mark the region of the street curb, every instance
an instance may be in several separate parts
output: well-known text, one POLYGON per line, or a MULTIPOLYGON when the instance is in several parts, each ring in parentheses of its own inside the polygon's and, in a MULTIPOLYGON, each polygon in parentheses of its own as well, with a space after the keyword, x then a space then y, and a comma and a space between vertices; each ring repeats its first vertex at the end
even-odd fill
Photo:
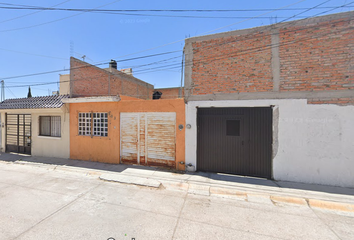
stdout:
POLYGON ((114 174, 107 174, 107 173, 99 176, 100 181, 101 180, 113 182, 118 182, 122 183, 131 184, 149 187, 159 188, 161 184, 160 182, 152 179, 147 178, 135 177, 128 176, 124 175, 114 174))
POLYGON ((210 195, 213 196, 228 198, 245 201, 247 201, 247 193, 231 189, 224 188, 220 187, 211 187, 210 190, 210 195))
MULTIPOLYGON (((279 205, 280 204, 288 204, 302 206, 307 206, 316 209, 331 210, 345 212, 354 213, 354 204, 320 199, 299 197, 286 195, 287 193, 280 195, 269 193, 262 193, 263 190, 255 191, 248 191, 236 186, 228 187, 219 186, 214 184, 210 185, 186 180, 163 178, 157 180, 155 177, 150 178, 149 176, 136 176, 127 174, 113 173, 104 170, 100 171, 97 171, 90 169, 71 166, 65 166, 46 164, 40 164, 22 161, 21 160, 12 162, 13 164, 20 165, 24 165, 41 168, 46 167, 50 170, 64 172, 80 173, 84 175, 97 177, 101 180, 108 181, 158 188, 162 185, 165 190, 175 190, 197 195, 211 196, 258 203, 279 205)), ((9 165, 9 162, 4 161, 0 161, 0 163, 9 165)))
POLYGON ((331 210, 354 213, 354 204, 330 201, 315 199, 310 199, 298 197, 283 196, 277 195, 272 195, 247 192, 243 192, 235 190, 219 188, 216 194, 211 192, 211 196, 215 195, 228 198, 232 198, 245 201, 263 203, 263 199, 265 204, 268 197, 271 202, 276 205, 282 203, 303 206, 307 206, 311 208, 317 208, 325 210, 331 210), (254 197, 252 201, 250 201, 250 197, 254 197), (258 200, 254 199, 258 198, 258 200))
POLYGON ((319 208, 328 210, 332 210, 348 212, 353 212, 354 214, 354 204, 340 203, 336 202, 332 202, 321 200, 313 199, 309 199, 308 202, 309 206, 315 208, 319 208))
POLYGON ((308 205, 308 204, 306 200, 307 199, 295 197, 282 196, 278 196, 270 195, 270 199, 275 203, 284 203, 300 205, 308 205))

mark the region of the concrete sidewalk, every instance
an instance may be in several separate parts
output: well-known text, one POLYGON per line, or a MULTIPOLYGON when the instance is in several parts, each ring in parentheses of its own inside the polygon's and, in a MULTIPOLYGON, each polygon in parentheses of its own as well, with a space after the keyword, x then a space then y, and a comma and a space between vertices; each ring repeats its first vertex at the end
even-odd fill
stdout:
POLYGON ((45 168, 49 170, 71 172, 98 177, 102 180, 107 181, 113 181, 122 183, 140 185, 149 187, 162 188, 170 190, 187 192, 191 194, 220 197, 267 204, 286 204, 307 205, 313 208, 319 208, 338 211, 354 212, 354 189, 329 186, 307 184, 277 181, 223 174, 207 173, 200 172, 194 173, 186 173, 169 171, 155 167, 151 167, 117 164, 109 164, 75 160, 54 158, 34 157, 25 155, 2 153, 0 159, 0 164, 19 164, 29 166, 45 168))

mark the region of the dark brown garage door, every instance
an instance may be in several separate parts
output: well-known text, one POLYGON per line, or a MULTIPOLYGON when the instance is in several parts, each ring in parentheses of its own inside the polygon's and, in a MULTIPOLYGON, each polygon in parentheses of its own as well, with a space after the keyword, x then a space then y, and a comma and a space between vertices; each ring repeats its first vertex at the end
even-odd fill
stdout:
POLYGON ((227 173, 249 176, 271 178, 272 129, 272 109, 264 107, 258 107, 254 108, 198 108, 198 128, 197 151, 197 166, 199 171, 203 171, 227 173))

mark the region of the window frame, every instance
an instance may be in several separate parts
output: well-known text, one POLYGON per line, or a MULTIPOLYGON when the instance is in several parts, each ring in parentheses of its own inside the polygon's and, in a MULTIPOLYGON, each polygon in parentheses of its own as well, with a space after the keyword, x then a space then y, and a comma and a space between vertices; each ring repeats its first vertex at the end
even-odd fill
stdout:
POLYGON ((40 116, 39 117, 39 127, 38 136, 45 137, 61 138, 61 128, 62 130, 61 121, 61 116, 55 115, 42 115, 40 116), (52 130, 52 118, 59 118, 59 136, 54 136, 52 130), (50 134, 48 135, 44 135, 42 132, 42 119, 44 118, 49 118, 49 128, 50 134))
POLYGON ((99 137, 108 137, 108 112, 96 112, 90 111, 92 112, 79 112, 78 115, 78 135, 81 136, 99 137))
POLYGON ((92 130, 92 112, 79 112, 78 115, 78 135, 81 136, 91 136, 92 130), (88 122, 87 120, 89 119, 90 121, 88 122), (83 121, 79 122, 81 121, 79 120, 85 120, 83 121), (89 130, 87 129, 88 127, 89 129, 89 130), (82 128, 84 129, 79 129, 82 128), (80 124, 81 122, 81 126, 80 124), (90 116, 87 116, 88 115, 90 116))

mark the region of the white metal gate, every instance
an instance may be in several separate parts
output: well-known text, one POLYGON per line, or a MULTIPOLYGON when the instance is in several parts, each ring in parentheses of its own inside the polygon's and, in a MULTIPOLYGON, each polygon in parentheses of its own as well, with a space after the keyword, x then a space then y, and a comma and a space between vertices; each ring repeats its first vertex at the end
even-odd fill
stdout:
POLYGON ((175 153, 176 113, 153 113, 121 113, 120 118, 120 159, 122 163, 126 163, 156 166, 164 166, 175 167, 175 153))

